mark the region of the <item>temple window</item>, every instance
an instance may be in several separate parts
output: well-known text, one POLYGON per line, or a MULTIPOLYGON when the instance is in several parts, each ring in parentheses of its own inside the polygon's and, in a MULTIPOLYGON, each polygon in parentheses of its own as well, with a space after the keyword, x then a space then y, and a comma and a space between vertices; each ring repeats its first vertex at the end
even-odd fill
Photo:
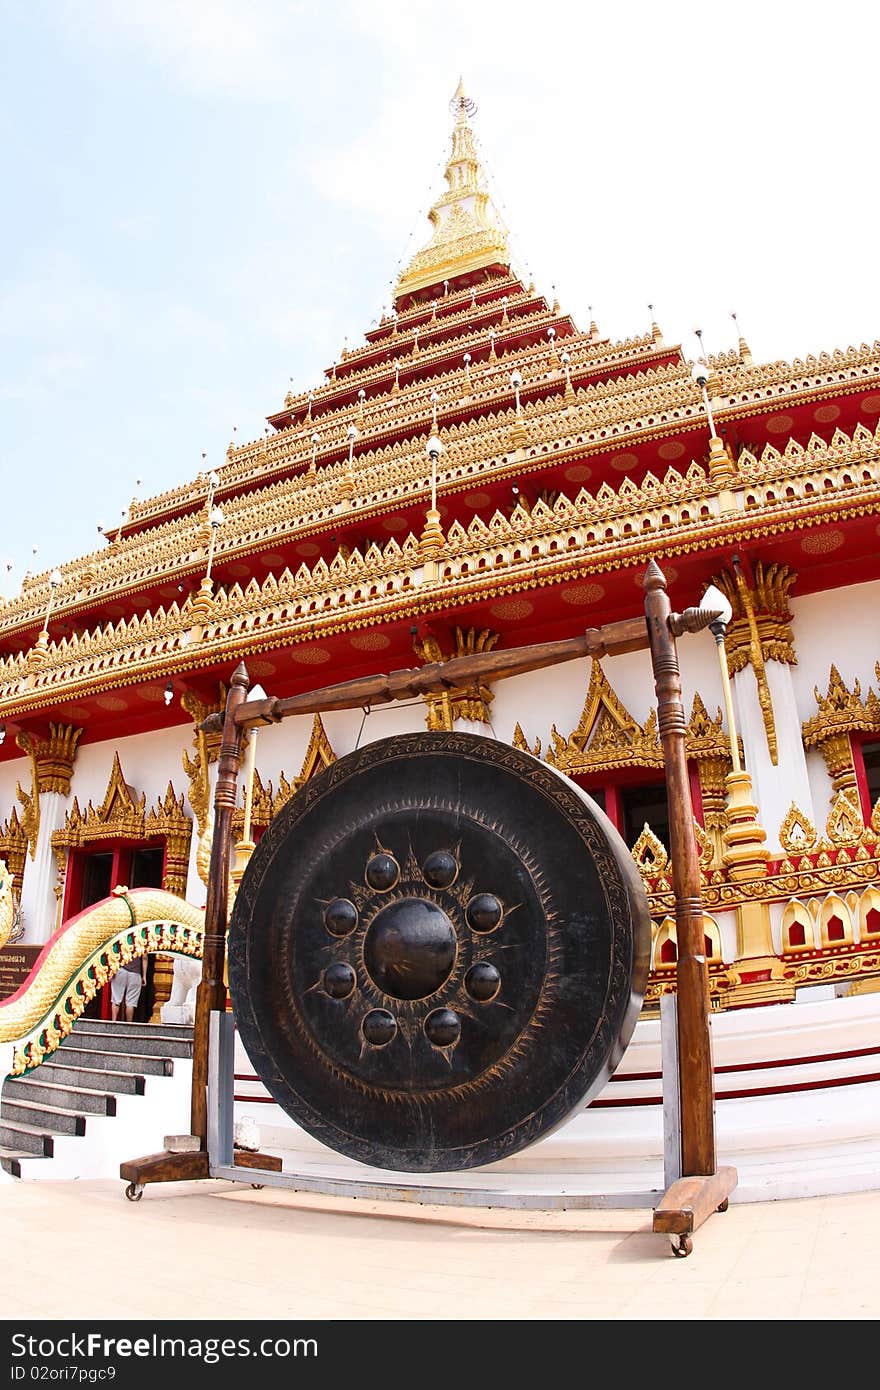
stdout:
POLYGON ((618 826, 629 848, 633 848, 646 823, 669 851, 669 814, 665 781, 657 783, 640 783, 633 786, 617 788, 617 792, 620 809, 620 821, 618 826))
POLYGON ((852 742, 853 760, 860 797, 861 806, 866 822, 870 819, 874 806, 880 798, 880 741, 874 739, 860 740, 853 738, 852 742))
POLYGON ((575 779, 607 815, 631 850, 647 824, 669 852, 669 816, 665 781, 660 777, 652 776, 650 769, 640 768, 612 775, 606 774, 601 782, 594 777, 575 776, 575 779), (630 781, 636 775, 638 780, 630 781))
POLYGON ((827 935, 829 941, 839 941, 845 939, 845 935, 844 924, 838 915, 832 915, 827 922, 827 935))

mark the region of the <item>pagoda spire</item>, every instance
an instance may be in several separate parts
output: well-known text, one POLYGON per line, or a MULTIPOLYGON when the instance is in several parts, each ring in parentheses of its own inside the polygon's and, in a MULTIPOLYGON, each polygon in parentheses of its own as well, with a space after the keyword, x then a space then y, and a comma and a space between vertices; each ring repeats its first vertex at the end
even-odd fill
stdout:
POLYGON ((466 94, 461 78, 449 106, 455 118, 450 156, 445 169, 447 188, 427 214, 434 230, 430 240, 413 258, 401 274, 395 290, 395 299, 429 287, 443 285, 476 270, 494 265, 509 267, 510 261, 506 232, 488 194, 470 122, 477 104, 466 94))

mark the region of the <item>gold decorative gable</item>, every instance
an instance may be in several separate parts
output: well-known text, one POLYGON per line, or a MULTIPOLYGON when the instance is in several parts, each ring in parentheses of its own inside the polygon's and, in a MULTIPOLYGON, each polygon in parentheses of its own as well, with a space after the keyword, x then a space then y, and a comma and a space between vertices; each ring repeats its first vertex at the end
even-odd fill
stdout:
MULTIPOLYGON (((99 807, 95 808, 90 799, 84 814, 76 796, 65 818, 64 826, 52 835, 52 848, 81 847, 95 840, 114 838, 130 840, 143 840, 146 836, 146 797, 142 794, 138 800, 133 790, 125 781, 118 754, 114 752, 114 759, 107 788, 99 807)), ((173 789, 169 782, 169 792, 173 798, 173 789)), ((180 816, 184 815, 181 797, 180 816)))
POLYGON ((880 734, 880 701, 873 690, 869 689, 864 703, 861 698, 861 684, 856 678, 850 691, 833 663, 830 668, 827 693, 821 696, 818 686, 813 688, 818 710, 817 714, 802 724, 803 741, 806 748, 818 747, 834 733, 866 732, 880 734))
POLYGON ((565 739, 554 724, 551 729, 551 744, 545 756, 548 763, 571 775, 610 771, 633 766, 662 768, 664 764, 662 749, 659 741, 656 711, 652 710, 643 726, 629 713, 610 685, 600 662, 594 659, 587 694, 578 725, 565 739))
POLYGON ((850 691, 836 667, 831 665, 826 695, 821 695, 818 687, 813 687, 818 713, 802 724, 802 736, 805 749, 817 748, 821 753, 831 778, 834 795, 845 794, 855 804, 859 804, 851 742, 851 734, 866 733, 880 737, 880 700, 871 688, 862 702, 860 682, 856 679, 850 691))
MULTIPOLYGON (((565 739, 554 725, 551 730, 551 744, 545 755, 547 761, 568 774, 589 773, 632 767, 664 768, 664 760, 658 732, 656 711, 652 709, 643 726, 633 717, 611 687, 600 662, 592 662, 590 682, 579 723, 565 739)), ((716 769, 720 778, 719 789, 723 795, 725 774, 731 763, 729 737, 723 726, 720 707, 713 719, 697 691, 686 731, 687 756, 698 764, 702 781, 716 769)), ((512 740, 514 745, 539 756, 542 744, 539 738, 533 748, 528 743, 518 723, 512 740)))
MULTIPOLYGON (((691 715, 686 731, 687 756, 699 762, 705 759, 720 758, 730 764, 730 738, 723 727, 721 708, 717 706, 714 720, 709 714, 700 694, 695 692, 691 715)), ((742 747, 740 739, 740 750, 742 756, 742 747)))
POLYGON ((296 791, 313 776, 336 762, 336 755, 331 745, 320 715, 315 713, 310 741, 299 774, 294 780, 292 791, 296 791))
POLYGON ((124 840, 136 842, 165 840, 166 848, 163 888, 181 897, 185 896, 192 822, 185 811, 183 793, 178 798, 170 781, 165 794, 148 813, 145 795, 138 797, 125 780, 118 755, 115 753, 107 788, 101 803, 96 809, 90 800, 84 814, 75 796, 62 828, 52 835, 51 844, 59 869, 59 884, 55 895, 61 896, 66 868, 66 851, 104 840, 124 840))
POLYGON ((90 801, 87 819, 93 820, 100 826, 103 834, 109 828, 136 826, 142 831, 144 820, 146 799, 144 793, 136 803, 134 789, 126 783, 119 758, 118 753, 114 753, 114 760, 107 789, 100 807, 94 812, 90 801))

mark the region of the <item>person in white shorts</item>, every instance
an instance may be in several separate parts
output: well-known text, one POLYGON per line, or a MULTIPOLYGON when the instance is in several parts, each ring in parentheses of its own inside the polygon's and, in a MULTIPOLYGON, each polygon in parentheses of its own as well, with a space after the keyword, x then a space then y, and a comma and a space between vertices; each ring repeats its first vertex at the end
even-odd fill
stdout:
POLYGON ((121 1009, 124 1004, 125 1021, 131 1022, 147 977, 148 958, 144 954, 120 968, 111 981, 111 1016, 114 1021, 119 1019, 121 1009))

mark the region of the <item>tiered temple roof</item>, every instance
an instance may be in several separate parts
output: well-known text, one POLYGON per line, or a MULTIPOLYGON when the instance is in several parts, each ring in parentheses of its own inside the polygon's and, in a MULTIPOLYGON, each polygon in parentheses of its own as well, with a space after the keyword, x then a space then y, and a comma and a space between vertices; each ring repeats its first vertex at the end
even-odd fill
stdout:
MULTIPOLYGON (((100 550, 63 564, 55 588, 48 573, 29 576, 20 594, 0 605, 0 722, 13 729, 37 728, 54 718, 84 726, 87 739, 155 727, 183 717, 162 699, 166 685, 207 695, 243 655, 290 693, 315 683, 320 667, 342 677, 388 665, 413 665, 413 631, 486 626, 508 645, 570 633, 635 611, 639 578, 650 555, 665 566, 675 600, 691 603, 734 552, 798 569, 798 593, 878 575, 876 515, 880 507, 880 342, 801 361, 755 364, 746 343, 704 362, 705 395, 679 345, 666 343, 656 322, 637 338, 615 342, 592 321, 586 329, 518 276, 482 174, 470 122, 473 105, 459 87, 445 190, 430 212, 431 237, 398 278, 394 306, 356 349, 343 351, 316 390, 291 393, 269 417, 265 436, 230 449, 221 468, 155 497, 133 501, 128 516, 100 550), (426 444, 433 434, 443 443, 434 481, 426 444), (208 513, 219 504, 224 524, 213 533, 208 513), (429 522, 433 480, 439 517, 429 522)), ((16 754, 10 739, 0 757, 16 754)))

